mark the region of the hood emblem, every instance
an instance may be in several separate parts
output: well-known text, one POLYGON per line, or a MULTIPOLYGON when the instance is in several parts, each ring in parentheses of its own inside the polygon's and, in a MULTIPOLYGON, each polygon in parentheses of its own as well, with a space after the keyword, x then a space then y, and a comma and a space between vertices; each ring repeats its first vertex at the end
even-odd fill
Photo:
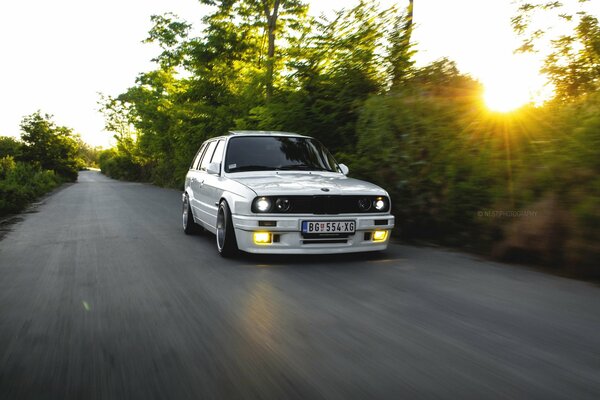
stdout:
POLYGON ((329 192, 331 190, 328 188, 321 188, 321 191, 325 192, 329 192))

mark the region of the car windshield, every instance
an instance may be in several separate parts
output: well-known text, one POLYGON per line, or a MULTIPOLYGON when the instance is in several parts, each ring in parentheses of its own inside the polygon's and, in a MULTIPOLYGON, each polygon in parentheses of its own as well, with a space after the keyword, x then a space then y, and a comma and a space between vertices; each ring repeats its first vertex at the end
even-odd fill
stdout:
POLYGON ((272 170, 332 171, 337 171, 337 165, 333 157, 321 143, 311 138, 275 136, 251 136, 245 137, 241 136, 230 138, 225 161, 225 172, 234 172, 272 170))

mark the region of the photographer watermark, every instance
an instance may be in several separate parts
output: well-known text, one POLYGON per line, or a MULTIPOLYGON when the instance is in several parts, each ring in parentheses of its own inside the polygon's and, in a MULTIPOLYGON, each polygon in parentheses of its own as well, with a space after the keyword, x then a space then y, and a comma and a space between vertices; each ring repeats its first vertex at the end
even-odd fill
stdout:
POLYGON ((529 210, 481 210, 477 212, 477 217, 496 218, 510 218, 531 217, 535 217, 538 215, 537 211, 529 210))

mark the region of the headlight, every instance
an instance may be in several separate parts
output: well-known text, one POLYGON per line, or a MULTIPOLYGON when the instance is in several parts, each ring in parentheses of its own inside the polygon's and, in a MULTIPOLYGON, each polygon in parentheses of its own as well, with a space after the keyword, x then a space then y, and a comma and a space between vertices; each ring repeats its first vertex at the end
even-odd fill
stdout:
POLYGON ((364 197, 366 198, 361 198, 358 200, 358 204, 360 211, 364 211, 364 212, 368 211, 371 207, 371 203, 372 203, 371 199, 364 197))
POLYGON ((290 203, 289 199, 285 198, 278 198, 275 202, 275 207, 278 212, 285 212, 289 211, 290 207, 290 203))
POLYGON ((252 207, 254 212, 268 212, 271 208, 272 204, 270 200, 268 198, 264 197, 260 197, 255 199, 253 203, 253 207, 252 207))
POLYGON ((377 197, 373 202, 373 205, 377 211, 382 211, 386 209, 387 207, 387 203, 385 198, 381 197, 377 197))

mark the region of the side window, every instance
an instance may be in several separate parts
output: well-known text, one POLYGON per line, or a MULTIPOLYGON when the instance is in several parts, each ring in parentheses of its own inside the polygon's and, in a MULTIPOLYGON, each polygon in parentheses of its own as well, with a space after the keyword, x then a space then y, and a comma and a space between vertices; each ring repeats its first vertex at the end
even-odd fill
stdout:
POLYGON ((215 149, 217 142, 213 141, 208 144, 207 149, 204 156, 203 157, 200 164, 200 168, 198 168, 202 171, 205 171, 208 165, 209 164, 215 149))
POLYGON ((192 162, 190 166, 190 169, 196 169, 206 146, 205 143, 198 151, 192 162))
POLYGON ((223 158, 223 153, 225 142, 224 140, 219 140, 213 156, 211 162, 216 163, 221 163, 223 158))

